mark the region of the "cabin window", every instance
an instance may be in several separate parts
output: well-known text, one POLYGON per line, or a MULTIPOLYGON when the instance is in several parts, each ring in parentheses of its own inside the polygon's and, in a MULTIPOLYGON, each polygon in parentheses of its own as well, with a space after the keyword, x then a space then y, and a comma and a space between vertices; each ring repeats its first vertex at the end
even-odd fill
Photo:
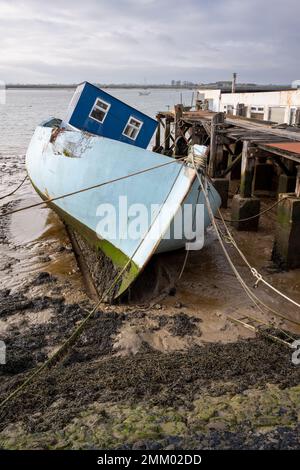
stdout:
POLYGON ((123 131, 123 135, 133 140, 136 140, 137 137, 143 124, 143 122, 133 117, 130 117, 123 131))
POLYGON ((98 98, 95 102, 95 103, 90 114, 90 117, 100 123, 103 123, 105 119, 110 108, 110 104, 98 98))

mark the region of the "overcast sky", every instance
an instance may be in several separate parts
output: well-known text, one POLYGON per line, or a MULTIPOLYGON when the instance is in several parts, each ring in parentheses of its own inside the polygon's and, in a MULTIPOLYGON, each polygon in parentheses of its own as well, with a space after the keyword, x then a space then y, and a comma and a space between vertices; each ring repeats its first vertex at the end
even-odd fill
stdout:
POLYGON ((295 79, 300 79, 299 58, 300 30, 299 26, 300 6, 299 0, 80 0, 0 0, 0 80, 11 83, 71 83, 86 80, 102 83, 139 82, 169 82, 173 79, 201 82, 230 79, 233 71, 238 72, 238 80, 265 83, 289 83, 295 79))

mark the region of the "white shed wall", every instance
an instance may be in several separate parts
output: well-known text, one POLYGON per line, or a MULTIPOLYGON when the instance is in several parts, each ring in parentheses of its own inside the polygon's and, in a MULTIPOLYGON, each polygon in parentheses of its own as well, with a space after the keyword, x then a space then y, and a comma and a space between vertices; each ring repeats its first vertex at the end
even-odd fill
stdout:
MULTIPOLYGON (((209 100, 209 110, 216 112, 226 112, 227 106, 233 106, 233 114, 236 114, 237 104, 244 104, 247 108, 247 117, 251 117, 251 107, 259 108, 263 107, 264 120, 269 120, 270 108, 275 107, 281 107, 285 108, 284 115, 284 122, 290 123, 290 120, 292 109, 300 108, 300 89, 296 89, 284 91, 262 92, 238 93, 221 93, 221 90, 207 90, 198 90, 198 99, 209 100)), ((254 109, 253 112, 257 112, 254 109)))

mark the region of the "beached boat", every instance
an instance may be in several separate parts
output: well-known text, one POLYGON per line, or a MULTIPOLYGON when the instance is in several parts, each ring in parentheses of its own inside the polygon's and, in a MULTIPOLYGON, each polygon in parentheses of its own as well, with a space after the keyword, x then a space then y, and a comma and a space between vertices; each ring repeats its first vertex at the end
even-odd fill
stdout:
MULTIPOLYGON (((199 183, 196 177, 196 171, 182 162, 177 162, 173 158, 109 139, 74 130, 64 130, 54 126, 58 122, 53 120, 36 128, 26 155, 26 167, 33 186, 43 199, 53 198, 103 183, 102 186, 53 201, 51 205, 66 223, 82 235, 93 249, 102 251, 112 262, 117 271, 127 266, 113 297, 120 296, 138 276, 154 253, 173 250, 184 247, 188 240, 184 237, 180 239, 162 239, 172 223, 177 212, 186 204, 204 204, 204 197, 199 191, 199 183), (137 204, 143 204, 151 214, 153 204, 158 206, 157 213, 153 221, 149 221, 144 233, 136 239, 123 232, 118 233, 120 219, 123 215, 120 211, 120 200, 121 196, 126 196, 128 209, 137 204), (99 206, 106 204, 116 208, 116 238, 101 234, 99 206), (135 176, 123 179, 123 177, 135 173, 140 173, 135 176), (149 171, 142 171, 155 166, 159 167, 149 171), (116 180, 110 184, 104 184, 112 180, 116 180)), ((220 197, 211 185, 209 192, 212 206, 216 208, 220 203, 220 197)), ((204 226, 201 230, 209 225, 209 218, 206 210, 204 216, 204 226)))
MULTIPOLYGON (((75 127, 65 120, 51 119, 37 127, 33 136, 26 155, 26 165, 29 177, 38 194, 45 200, 51 199, 50 205, 67 225, 96 253, 101 253, 102 258, 101 263, 102 269, 109 266, 114 275, 120 277, 113 290, 112 298, 116 298, 123 294, 144 268, 154 254, 179 249, 195 239, 200 239, 204 230, 209 224, 209 217, 207 211, 203 211, 200 225, 195 222, 196 207, 204 207, 204 196, 199 189, 196 170, 188 163, 144 149, 145 142, 150 139, 155 126, 150 120, 151 133, 147 127, 148 119, 139 117, 139 121, 144 121, 136 131, 135 122, 129 131, 131 144, 118 139, 105 137, 75 127), (136 145, 139 135, 142 145, 136 145), (182 230, 178 234, 178 225, 182 230), (191 226, 186 230, 187 223, 191 226)), ((220 198, 213 186, 209 184, 209 192, 212 206, 215 210, 220 204, 220 198)), ((124 113, 123 122, 125 131, 121 132, 123 138, 127 138, 126 129, 129 125, 128 121, 137 119, 135 111, 130 110, 130 118, 124 113)), ((99 106, 97 100, 91 100, 91 106, 99 106)), ((96 115, 97 119, 103 119, 103 112, 96 115)), ((88 127, 87 121, 82 117, 82 121, 88 127)))

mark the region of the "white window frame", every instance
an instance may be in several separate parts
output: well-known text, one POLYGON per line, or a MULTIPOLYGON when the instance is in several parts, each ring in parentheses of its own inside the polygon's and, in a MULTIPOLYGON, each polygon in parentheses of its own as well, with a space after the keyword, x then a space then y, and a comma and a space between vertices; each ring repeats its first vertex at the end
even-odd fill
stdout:
POLYGON ((122 135, 134 141, 136 140, 144 123, 144 122, 138 119, 131 115, 128 120, 123 130, 122 135), (138 131, 135 137, 134 138, 129 136, 126 133, 125 135, 125 131, 128 125, 129 125, 136 128, 137 127, 131 124, 130 125, 130 120, 133 119, 141 124, 139 128, 137 129, 138 131))
POLYGON ((106 118, 111 106, 111 104, 103 100, 102 98, 98 97, 97 97, 95 101, 89 114, 89 117, 97 122, 103 124, 106 118), (102 121, 92 116, 92 112, 93 112, 95 108, 97 108, 103 112, 105 112, 105 114, 102 121), (99 101, 108 106, 106 111, 105 111, 95 104, 99 101))

